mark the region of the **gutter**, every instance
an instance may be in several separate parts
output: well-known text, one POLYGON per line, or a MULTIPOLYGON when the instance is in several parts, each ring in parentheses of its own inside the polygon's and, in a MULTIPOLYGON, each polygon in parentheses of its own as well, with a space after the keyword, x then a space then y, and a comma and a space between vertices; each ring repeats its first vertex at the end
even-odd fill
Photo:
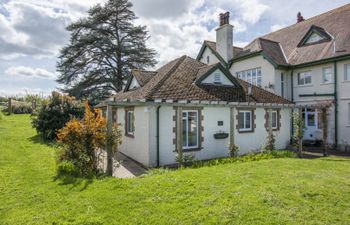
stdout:
POLYGON ((159 118, 159 114, 161 105, 159 105, 157 106, 156 115, 157 119, 155 120, 157 121, 156 124, 156 142, 157 158, 157 167, 161 166, 160 165, 160 150, 159 146, 160 148, 159 139, 159 125, 160 127, 159 118))
POLYGON ((337 87, 337 61, 334 61, 334 105, 335 103, 334 108, 335 118, 334 116, 335 122, 335 147, 337 150, 338 144, 338 104, 337 87))

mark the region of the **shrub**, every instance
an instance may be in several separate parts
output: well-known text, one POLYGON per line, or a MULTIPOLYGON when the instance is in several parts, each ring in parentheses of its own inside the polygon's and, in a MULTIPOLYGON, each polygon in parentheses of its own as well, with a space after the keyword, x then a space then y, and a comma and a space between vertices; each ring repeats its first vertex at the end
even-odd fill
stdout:
POLYGON ((177 163, 181 166, 183 166, 187 167, 193 164, 195 160, 195 155, 193 154, 189 154, 191 153, 185 154, 183 153, 181 158, 179 154, 176 155, 176 159, 175 159, 177 163))
POLYGON ((206 161, 199 161, 195 162, 192 166, 193 168, 197 168, 207 166, 213 166, 226 164, 240 162, 261 161, 259 160, 278 158, 295 158, 296 154, 293 152, 286 150, 276 150, 274 151, 262 153, 252 153, 245 155, 237 157, 225 158, 217 159, 206 161))
POLYGON ((67 176, 71 176, 75 177, 79 175, 79 172, 77 168, 72 162, 68 161, 63 161, 59 163, 58 162, 57 169, 57 175, 60 177, 67 176))
POLYGON ((42 134, 43 138, 46 140, 53 140, 56 138, 58 130, 64 127, 67 122, 73 118, 81 118, 84 110, 80 102, 77 101, 72 97, 60 95, 58 92, 53 92, 52 95, 47 103, 43 102, 42 106, 32 115, 32 126, 36 129, 38 133, 42 134))
POLYGON ((85 113, 83 119, 79 120, 74 118, 67 123, 66 126, 59 130, 57 135, 59 143, 63 146, 63 150, 58 153, 58 161, 63 162, 67 161, 72 163, 77 169, 81 177, 88 177, 95 176, 100 172, 98 168, 98 159, 96 150, 106 148, 107 140, 112 145, 112 149, 116 150, 118 145, 121 141, 121 131, 116 124, 113 126, 111 138, 108 140, 106 127, 107 123, 106 119, 102 117, 102 113, 99 109, 95 109, 94 112, 91 111, 88 103, 85 104, 85 113))
MULTIPOLYGON (((15 101, 12 105, 11 108, 11 112, 15 114, 31 114, 33 111, 31 105, 25 102, 19 102, 15 101)), ((6 106, 2 111, 6 113, 9 113, 10 111, 8 107, 6 106)))
POLYGON ((229 156, 232 157, 238 156, 239 148, 239 147, 234 144, 231 145, 231 143, 228 151, 229 156))
POLYGON ((265 146, 264 149, 267 152, 271 152, 275 150, 276 149, 275 146, 275 137, 273 133, 269 133, 267 137, 267 141, 265 146))

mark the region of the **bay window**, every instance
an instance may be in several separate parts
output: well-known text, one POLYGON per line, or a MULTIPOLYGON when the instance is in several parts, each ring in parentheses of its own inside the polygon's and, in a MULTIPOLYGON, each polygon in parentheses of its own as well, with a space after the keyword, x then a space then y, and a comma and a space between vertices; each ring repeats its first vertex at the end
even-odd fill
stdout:
POLYGON ((183 149, 199 148, 198 147, 199 136, 198 123, 198 110, 186 110, 182 112, 182 113, 183 139, 183 149))

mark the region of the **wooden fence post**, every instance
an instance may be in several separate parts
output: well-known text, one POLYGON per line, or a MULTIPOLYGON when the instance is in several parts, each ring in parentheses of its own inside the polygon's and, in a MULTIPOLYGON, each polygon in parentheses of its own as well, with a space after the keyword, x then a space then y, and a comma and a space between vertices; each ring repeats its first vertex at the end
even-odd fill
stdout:
POLYGON ((107 141, 106 145, 107 159, 107 163, 106 174, 109 176, 113 176, 113 151, 111 142, 112 134, 113 119, 112 114, 112 106, 107 103, 107 141))
POLYGON ((8 101, 8 114, 11 114, 12 112, 12 98, 9 98, 8 101))

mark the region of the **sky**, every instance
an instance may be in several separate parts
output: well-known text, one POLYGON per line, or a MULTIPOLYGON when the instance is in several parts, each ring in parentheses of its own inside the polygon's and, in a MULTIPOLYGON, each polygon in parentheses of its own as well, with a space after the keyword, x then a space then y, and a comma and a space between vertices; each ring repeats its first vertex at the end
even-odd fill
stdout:
MULTIPOLYGON (((218 25, 218 15, 223 12, 230 11, 230 22, 234 27, 234 45, 243 47, 255 38, 295 23, 297 12, 301 12, 306 19, 349 3, 349 1, 341 0, 282 0, 190 0, 131 0, 135 14, 138 18, 134 23, 146 25, 151 37, 148 41, 148 46, 156 50, 158 63, 157 67, 173 59, 183 55, 187 55, 195 58, 204 40, 215 40, 215 29, 218 25)), ((87 10, 94 4, 103 3, 104 0, 0 0, 0 96, 9 96, 31 94, 40 94, 47 95, 60 86, 54 81, 57 77, 56 66, 57 57, 60 49, 68 43, 69 33, 64 29, 67 25, 76 20, 87 15, 87 10)))

